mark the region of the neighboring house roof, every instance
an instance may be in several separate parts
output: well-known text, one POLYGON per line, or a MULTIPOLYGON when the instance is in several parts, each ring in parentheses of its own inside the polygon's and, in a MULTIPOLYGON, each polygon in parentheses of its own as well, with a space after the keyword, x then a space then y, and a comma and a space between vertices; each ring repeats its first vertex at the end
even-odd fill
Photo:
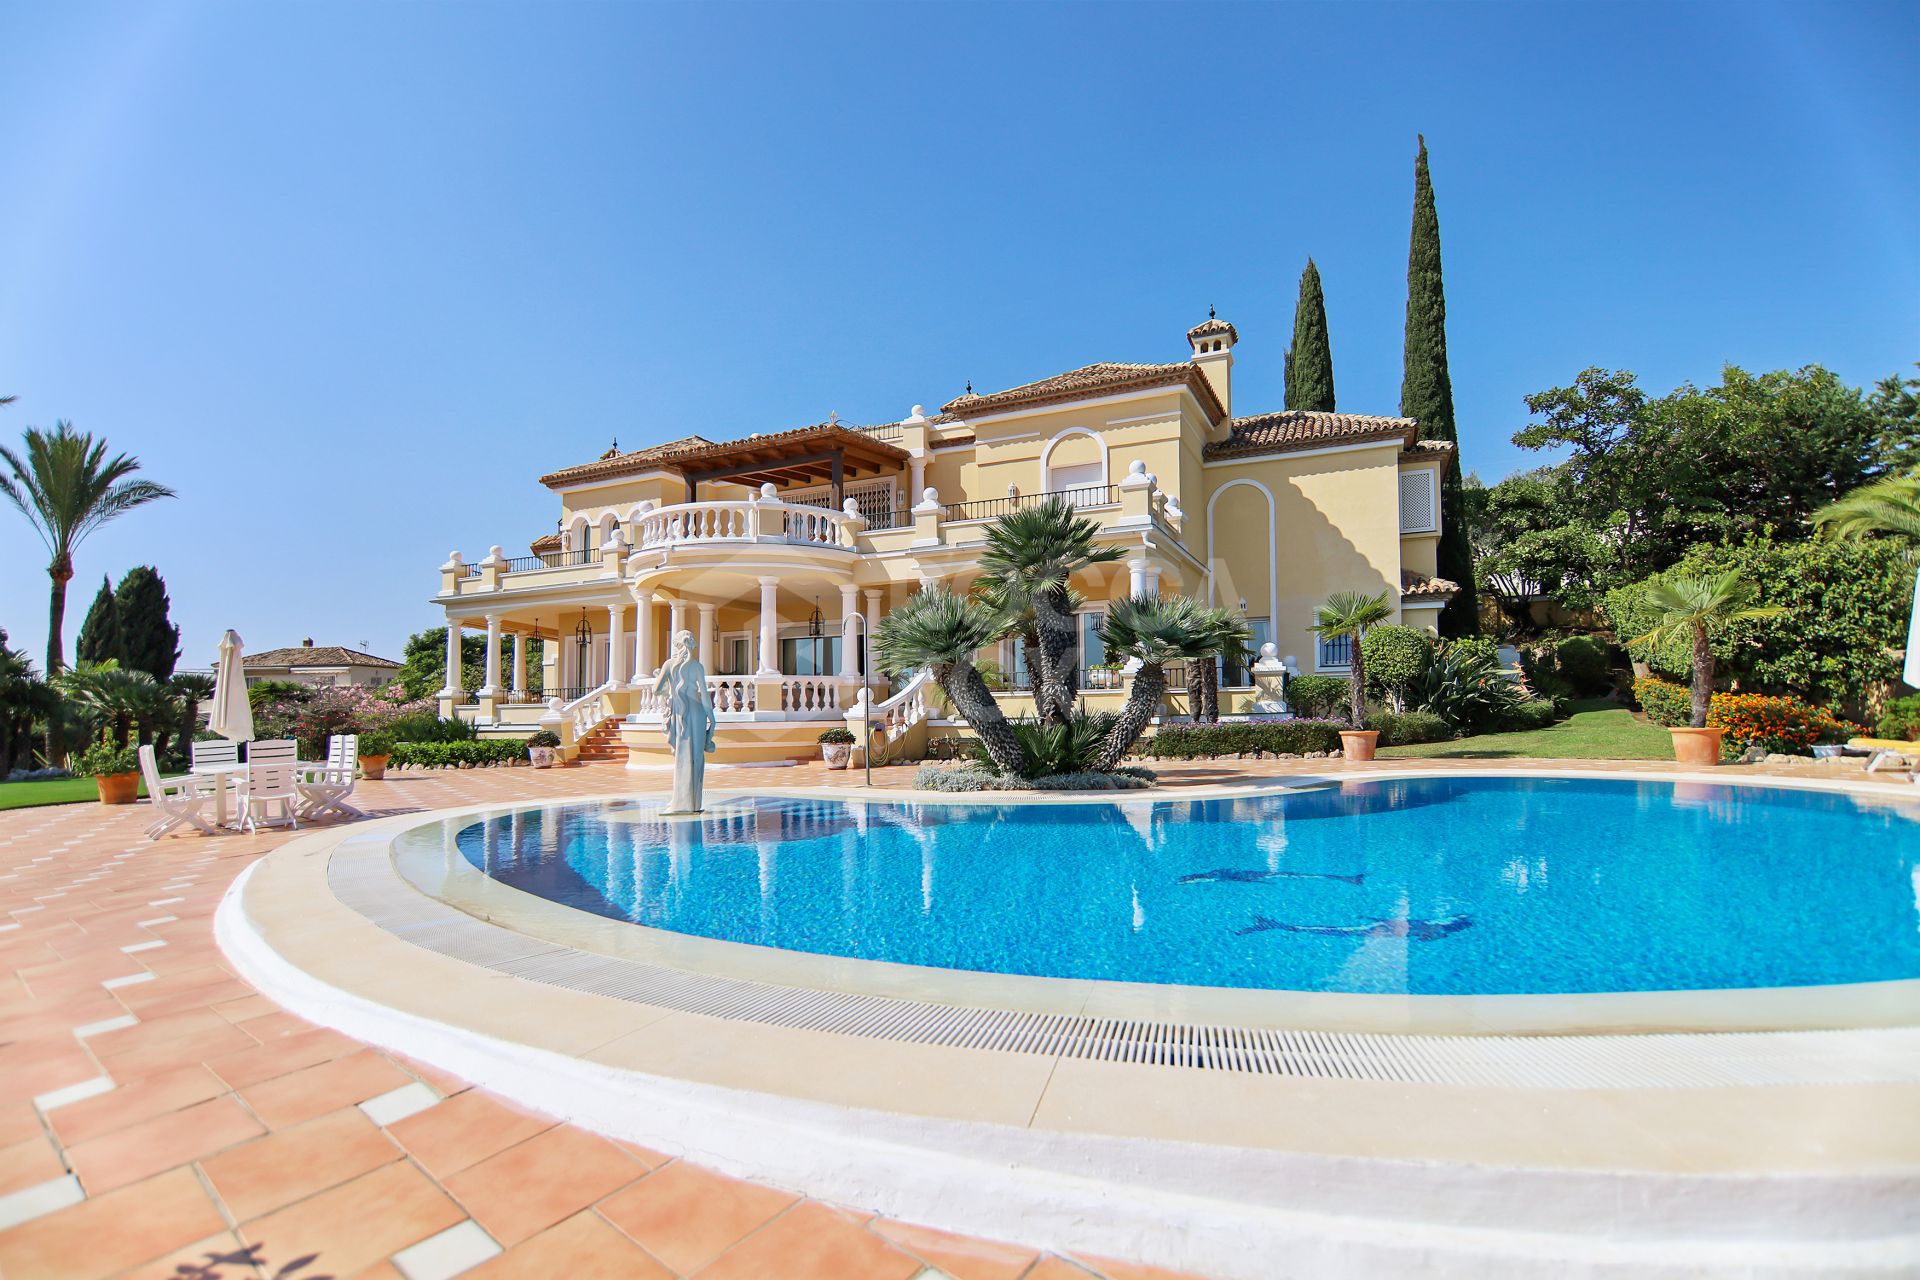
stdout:
POLYGON ((621 475, 651 469, 647 464, 654 464, 689 451, 711 446, 712 442, 696 434, 643 449, 624 452, 609 451, 592 462, 565 468, 540 477, 540 483, 550 486, 609 475, 621 475))
POLYGON ((1190 360, 1163 364, 1147 364, 1104 362, 1092 364, 998 392, 962 395, 943 406, 944 412, 964 418, 1006 408, 1072 401, 1098 394, 1163 387, 1188 386, 1215 423, 1226 415, 1203 371, 1190 360))
POLYGON ((536 555, 547 552, 558 551, 564 549, 564 540, 558 532, 546 534, 539 538, 532 541, 529 545, 529 551, 536 555))
POLYGON ((243 667, 318 667, 367 666, 399 669, 402 664, 392 660, 339 646, 316 646, 306 645, 243 654, 243 667))
POLYGON ((1400 439, 1403 449, 1415 447, 1418 426, 1414 419, 1343 413, 1289 410, 1232 419, 1228 438, 1206 445, 1204 455, 1207 460, 1274 454, 1339 444, 1400 439))
POLYGON ((1402 600, 1433 600, 1444 601, 1452 598, 1460 589, 1458 584, 1443 578, 1431 577, 1409 570, 1403 570, 1401 576, 1402 581, 1401 594, 1402 600))

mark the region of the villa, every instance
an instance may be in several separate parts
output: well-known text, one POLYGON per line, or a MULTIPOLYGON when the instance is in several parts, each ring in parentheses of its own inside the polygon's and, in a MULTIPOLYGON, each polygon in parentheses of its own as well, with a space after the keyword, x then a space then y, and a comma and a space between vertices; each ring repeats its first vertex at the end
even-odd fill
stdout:
MULTIPOLYGON (((1314 609, 1334 591, 1392 592, 1400 621, 1431 629, 1456 586, 1435 576, 1443 477, 1455 454, 1450 443, 1421 440, 1411 418, 1291 411, 1235 415, 1232 380, 1238 331, 1213 316, 1187 332, 1190 358, 1172 363, 1097 363, 990 394, 969 390, 929 417, 919 405, 902 421, 863 427, 837 421, 716 443, 696 435, 563 468, 539 478, 561 500, 556 526, 515 558, 496 545, 478 562, 450 555, 434 600, 448 619, 448 662, 441 714, 475 720, 484 734, 523 736, 542 726, 560 733, 569 754, 626 754, 634 763, 667 759, 649 680, 678 630, 694 632, 720 717, 717 761, 769 761, 807 755, 821 728, 869 714, 890 739, 941 728, 923 680, 893 689, 867 665, 866 638, 891 609, 924 586, 968 587, 989 521, 1057 494, 1099 524, 1101 541, 1127 554, 1072 581, 1085 602, 1079 659, 1083 694, 1092 705, 1120 704, 1129 673, 1104 662, 1097 627, 1109 601, 1142 592, 1178 593, 1237 608, 1292 672, 1346 672, 1349 653, 1310 632, 1314 609), (462 688, 458 645, 465 629, 484 630, 488 641, 483 687, 462 688), (546 640, 538 695, 528 680, 526 637, 546 640)), ((1017 694, 1027 667, 1017 641, 981 656, 1017 694)), ((1244 711, 1255 696, 1249 670, 1223 671, 1223 711, 1244 711)))
POLYGON ((249 684, 264 680, 287 681, 316 686, 341 686, 384 687, 394 680, 401 666, 399 662, 358 650, 336 645, 317 646, 312 638, 305 638, 300 645, 246 654, 243 659, 246 678, 249 684))

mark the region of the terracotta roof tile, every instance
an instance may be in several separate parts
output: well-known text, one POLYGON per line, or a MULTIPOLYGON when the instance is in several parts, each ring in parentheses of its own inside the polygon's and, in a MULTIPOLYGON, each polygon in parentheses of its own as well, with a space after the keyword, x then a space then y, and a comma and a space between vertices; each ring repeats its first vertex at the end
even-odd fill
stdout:
POLYGON ((1408 570, 1403 570, 1401 576, 1402 583, 1401 596, 1403 600, 1446 600, 1452 598, 1459 590, 1458 584, 1444 578, 1432 577, 1408 570))
POLYGON ((1282 411, 1232 420, 1229 438, 1207 445, 1203 454, 1208 460, 1272 454, 1339 444, 1399 438, 1405 448, 1414 445, 1417 424, 1413 419, 1381 416, 1305 411, 1282 411))
POLYGON ((243 654, 243 666, 247 668, 260 667, 313 667, 366 666, 398 668, 403 664, 392 660, 339 646, 308 646, 304 645, 243 654))
POLYGON ((1218 421, 1225 414, 1203 372, 1190 361, 1155 364, 1108 362, 1095 363, 995 393, 962 395, 943 406, 944 412, 964 418, 998 409, 1083 399, 1097 393, 1185 385, 1191 388, 1212 419, 1218 421))
POLYGON ((1210 315, 1209 319, 1189 330, 1187 334, 1190 342, 1196 344, 1199 339, 1219 335, 1225 335, 1235 344, 1238 340, 1237 329, 1231 323, 1210 315))
POLYGON ((547 485, 562 484, 603 474, 620 474, 630 469, 641 469, 641 464, 663 460, 693 450, 709 446, 714 443, 697 434, 638 450, 617 453, 610 451, 591 462, 561 469, 540 477, 540 483, 547 485))

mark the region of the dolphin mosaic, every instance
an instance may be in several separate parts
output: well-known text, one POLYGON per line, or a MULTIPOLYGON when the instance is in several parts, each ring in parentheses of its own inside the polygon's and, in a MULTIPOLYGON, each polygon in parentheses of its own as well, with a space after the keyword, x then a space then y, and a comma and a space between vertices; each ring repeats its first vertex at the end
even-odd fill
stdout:
POLYGON ((1395 938, 1423 941, 1436 940, 1472 926, 1472 919, 1464 915, 1434 920, 1378 919, 1359 925, 1298 925, 1256 915, 1252 926, 1235 931, 1236 937, 1276 930, 1315 935, 1366 938, 1395 938))
POLYGON ((1291 878, 1332 880, 1353 885, 1361 885, 1365 878, 1364 873, 1350 875, 1273 870, 1228 868, 1219 868, 1182 876, 1177 879, 1178 884, 1206 882, 1260 883, 1279 878, 1291 878))

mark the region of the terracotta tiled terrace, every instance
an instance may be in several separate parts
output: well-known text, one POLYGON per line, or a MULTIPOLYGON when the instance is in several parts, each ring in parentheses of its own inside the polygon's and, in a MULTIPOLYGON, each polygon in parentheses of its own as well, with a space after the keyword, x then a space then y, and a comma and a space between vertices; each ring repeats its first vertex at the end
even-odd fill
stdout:
MULTIPOLYGON (((1136 1280, 1170 1273, 1089 1257, 1063 1257, 886 1220, 729 1177, 525 1112, 429 1066, 382 1052, 282 1011, 231 973, 212 937, 211 915, 233 877, 288 835, 175 836, 153 845, 140 834, 149 811, 84 804, 0 813, 0 1274, 11 1280, 91 1280, 96 1277, 448 1277, 805 1277, 988 1280, 1136 1280)), ((653 777, 601 764, 550 771, 522 769, 422 773, 362 784, 355 800, 372 815, 658 786, 653 777)), ((1165 770, 1169 786, 1339 767, 1319 762, 1226 762, 1165 770)), ((807 766, 774 774, 715 774, 713 786, 856 783, 862 776, 807 766)), ((877 770, 876 785, 906 786, 911 768, 877 770)))

